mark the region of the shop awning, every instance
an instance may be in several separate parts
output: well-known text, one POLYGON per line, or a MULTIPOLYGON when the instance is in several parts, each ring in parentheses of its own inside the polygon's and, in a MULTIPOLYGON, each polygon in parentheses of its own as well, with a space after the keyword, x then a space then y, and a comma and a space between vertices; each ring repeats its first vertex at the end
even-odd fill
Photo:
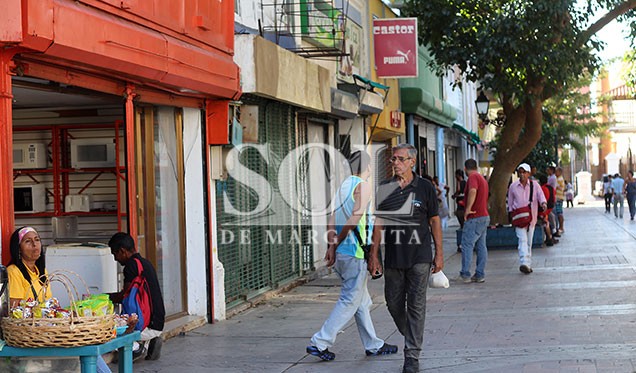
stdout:
POLYGON ((353 74, 354 79, 362 82, 371 88, 370 91, 373 88, 381 89, 385 91, 388 91, 390 87, 363 77, 356 74, 353 74))
POLYGON ((385 109, 384 104, 390 87, 363 77, 354 73, 353 76, 358 90, 358 95, 360 104, 359 111, 360 114, 365 115, 379 114, 385 109), (380 89, 385 92, 382 94, 376 91, 376 89, 380 89), (362 85, 358 83, 360 81, 362 85))
POLYGON ((451 105, 435 96, 426 90, 419 87, 400 87, 401 106, 404 113, 417 115, 423 118, 428 119, 439 125, 446 127, 452 127, 453 122, 457 117, 457 110, 451 105))
POLYGON ((476 144, 480 143, 481 141, 478 134, 468 130, 464 127, 458 124, 453 124, 451 128, 460 134, 460 135, 466 139, 469 143, 476 144))

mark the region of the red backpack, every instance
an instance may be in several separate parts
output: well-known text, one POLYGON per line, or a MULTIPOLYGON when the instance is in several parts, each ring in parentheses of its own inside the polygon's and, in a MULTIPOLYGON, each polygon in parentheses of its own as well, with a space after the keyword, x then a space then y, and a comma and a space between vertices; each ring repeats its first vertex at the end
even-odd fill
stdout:
POLYGON ((152 312, 152 304, 148 284, 145 277, 142 275, 143 271, 143 267, 139 259, 135 258, 138 270, 138 275, 133 280, 128 290, 124 296, 122 303, 124 313, 130 315, 134 313, 138 315, 138 321, 134 329, 141 331, 145 329, 149 325, 152 312))

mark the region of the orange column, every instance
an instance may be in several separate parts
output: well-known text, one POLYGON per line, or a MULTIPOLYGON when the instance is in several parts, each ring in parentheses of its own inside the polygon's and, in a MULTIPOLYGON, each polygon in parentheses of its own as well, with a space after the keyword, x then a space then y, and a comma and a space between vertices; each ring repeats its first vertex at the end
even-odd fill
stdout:
POLYGON ((10 50, 0 48, 0 228, 2 247, 2 263, 7 264, 10 258, 9 246, 10 238, 14 228, 13 172, 12 143, 12 106, 13 100, 11 78, 12 75, 11 70, 13 63, 12 59, 15 53, 10 50))
POLYGON ((126 170, 128 209, 128 232, 133 238, 137 248, 138 214, 135 166, 135 124, 134 105, 133 100, 135 96, 134 90, 134 86, 128 85, 126 89, 126 97, 125 112, 126 121, 125 125, 126 147, 126 154, 125 152, 127 170, 126 170))

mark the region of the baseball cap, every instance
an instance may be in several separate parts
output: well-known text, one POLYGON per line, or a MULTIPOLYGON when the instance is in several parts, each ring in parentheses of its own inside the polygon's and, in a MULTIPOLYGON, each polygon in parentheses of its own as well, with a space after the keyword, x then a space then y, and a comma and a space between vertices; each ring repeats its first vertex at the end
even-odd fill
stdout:
POLYGON ((531 172, 531 170, 530 165, 526 163, 522 163, 517 167, 517 171, 519 169, 525 169, 523 170, 527 172, 531 172))

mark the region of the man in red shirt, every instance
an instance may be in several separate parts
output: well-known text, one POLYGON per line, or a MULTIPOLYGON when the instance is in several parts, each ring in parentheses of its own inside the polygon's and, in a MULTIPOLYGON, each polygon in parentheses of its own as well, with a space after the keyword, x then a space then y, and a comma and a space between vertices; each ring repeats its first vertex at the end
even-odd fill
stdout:
POLYGON ((487 260, 486 233, 490 220, 488 212, 488 205, 489 187, 487 182, 483 176, 477 171, 477 162, 473 159, 467 159, 465 162, 465 170, 468 178, 464 195, 465 208, 464 217, 465 220, 462 232, 461 249, 462 255, 462 268, 459 276, 455 281, 466 283, 474 282, 482 284, 485 280, 485 268, 487 260), (471 277, 470 266, 471 266, 473 249, 477 252, 475 275, 471 277))

